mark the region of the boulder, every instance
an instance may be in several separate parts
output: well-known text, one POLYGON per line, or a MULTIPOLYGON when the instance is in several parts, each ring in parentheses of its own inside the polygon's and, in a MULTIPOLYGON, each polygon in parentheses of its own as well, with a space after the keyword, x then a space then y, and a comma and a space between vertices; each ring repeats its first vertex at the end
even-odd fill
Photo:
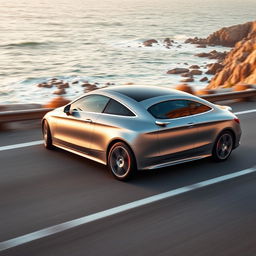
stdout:
POLYGON ((201 68, 197 65, 192 65, 188 68, 193 69, 199 69, 201 68))
POLYGON ((252 87, 252 85, 248 84, 237 84, 231 88, 233 89, 231 90, 236 91, 243 91, 249 89, 253 88, 252 87))
POLYGON ((158 41, 154 39, 150 39, 145 41, 144 40, 143 45, 147 47, 152 47, 153 44, 157 44, 158 42, 158 41))
POLYGON ((69 83, 60 83, 62 84, 58 84, 57 87, 58 89, 69 88, 69 83))
POLYGON ((40 83, 36 86, 43 88, 51 88, 54 86, 52 84, 44 82, 45 83, 40 83))
POLYGON ((214 63, 207 66, 209 67, 208 70, 207 72, 206 70, 206 74, 209 74, 214 75, 218 72, 222 70, 223 66, 222 64, 218 63, 214 63))
POLYGON ((165 46, 166 45, 168 47, 173 45, 171 44, 175 42, 169 38, 165 38, 163 42, 165 46))
POLYGON ((206 77, 201 78, 199 81, 202 82, 208 81, 208 78, 206 77))
POLYGON ((206 58, 211 56, 211 54, 209 53, 197 53, 199 54, 195 54, 195 56, 200 57, 206 57, 206 58))
POLYGON ((202 57, 212 59, 217 59, 221 61, 222 60, 226 57, 227 53, 228 52, 219 52, 215 50, 212 51, 208 53, 201 53, 195 54, 195 56, 200 57, 202 57))
POLYGON ((189 72, 191 75, 202 75, 202 71, 197 69, 194 69, 189 72))
POLYGON ((192 94, 194 94, 194 92, 192 88, 192 87, 187 84, 180 84, 176 86, 175 89, 186 92, 192 94))
POLYGON ((167 74, 180 74, 189 72, 189 69, 185 68, 175 68, 173 69, 172 69, 168 71, 167 70, 167 74))
POLYGON ((55 108, 63 106, 69 103, 70 101, 65 98, 61 96, 57 97, 52 100, 48 103, 43 106, 46 108, 55 108))
POLYGON ((193 75, 188 72, 186 73, 182 73, 181 76, 184 77, 193 77, 193 75))
POLYGON ((66 94, 66 90, 63 88, 61 89, 57 89, 57 90, 52 93, 56 95, 61 95, 66 94))
POLYGON ((187 78, 180 81, 182 82, 186 82, 184 83, 190 82, 194 82, 194 80, 191 76, 190 78, 187 78))
POLYGON ((209 90, 205 88, 203 89, 196 90, 195 94, 199 96, 213 94, 213 91, 209 90))
POLYGON ((81 86, 85 87, 84 91, 85 93, 98 89, 98 87, 94 84, 86 83, 88 84, 84 84, 81 86))

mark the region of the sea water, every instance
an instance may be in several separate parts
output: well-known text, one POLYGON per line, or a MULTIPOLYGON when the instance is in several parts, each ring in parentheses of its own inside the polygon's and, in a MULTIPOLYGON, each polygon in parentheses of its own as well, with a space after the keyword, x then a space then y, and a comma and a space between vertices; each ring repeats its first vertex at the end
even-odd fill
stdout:
MULTIPOLYGON (((46 81, 54 77, 71 83, 65 97, 72 99, 82 94, 84 89, 80 84, 84 81, 98 84, 99 88, 108 83, 113 83, 120 86, 127 83, 133 83, 133 87, 139 84, 172 87, 179 83, 182 78, 178 75, 167 75, 166 73, 169 69, 177 67, 187 67, 194 64, 200 65, 202 71, 206 71, 206 64, 215 61, 193 56, 198 52, 208 52, 214 49, 227 52, 230 48, 220 47, 209 47, 202 49, 190 44, 184 44, 185 39, 189 37, 206 37, 211 33, 223 27, 255 20, 256 6, 256 0, 108 0, 7 0, 0 0, 0 103, 24 103, 29 102, 44 103, 54 97, 53 92, 56 88, 47 89, 36 87, 38 83, 46 81), (144 47, 142 42, 148 39, 157 39, 159 44, 152 47, 144 47), (168 37, 176 42, 168 50, 163 44, 163 40, 168 37), (72 85, 73 81, 79 82, 72 85)), ((199 88, 208 84, 199 81, 204 75, 195 77, 195 81, 191 85, 199 88)))

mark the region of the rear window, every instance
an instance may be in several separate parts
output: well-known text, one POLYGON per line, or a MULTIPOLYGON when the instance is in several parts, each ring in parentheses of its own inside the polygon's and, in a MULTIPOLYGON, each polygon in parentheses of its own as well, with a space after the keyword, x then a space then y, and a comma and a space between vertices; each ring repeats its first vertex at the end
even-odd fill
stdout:
POLYGON ((148 110, 155 118, 160 119, 170 119, 183 117, 202 113, 209 111, 211 108, 203 104, 197 102, 186 100, 169 100, 171 101, 166 101, 158 103, 150 107, 148 110))
POLYGON ((120 103, 112 99, 111 99, 104 110, 103 113, 111 114, 115 115, 128 116, 135 116, 130 110, 120 103))

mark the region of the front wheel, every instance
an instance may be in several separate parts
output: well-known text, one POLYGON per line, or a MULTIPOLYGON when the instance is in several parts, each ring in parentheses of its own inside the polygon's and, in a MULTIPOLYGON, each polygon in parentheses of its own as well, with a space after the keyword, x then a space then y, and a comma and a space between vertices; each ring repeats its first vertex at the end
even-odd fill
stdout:
POLYGON ((234 141, 233 137, 231 133, 227 131, 225 131, 220 134, 215 143, 212 154, 214 160, 219 161, 223 161, 227 159, 230 155, 232 151, 234 143, 234 141))
POLYGON ((53 149, 54 147, 52 143, 52 138, 49 126, 47 121, 45 120, 44 119, 43 126, 43 134, 44 144, 45 148, 49 149, 53 149))
POLYGON ((129 179, 135 174, 136 170, 136 166, 135 159, 131 150, 128 146, 121 142, 118 142, 113 145, 110 150, 108 156, 108 167, 111 172, 114 176, 116 178, 119 180, 124 181, 129 179))

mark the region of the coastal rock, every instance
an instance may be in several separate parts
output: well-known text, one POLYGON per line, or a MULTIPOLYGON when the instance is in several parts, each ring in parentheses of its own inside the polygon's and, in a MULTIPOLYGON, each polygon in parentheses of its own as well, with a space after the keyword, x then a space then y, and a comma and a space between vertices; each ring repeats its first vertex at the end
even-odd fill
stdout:
POLYGON ((194 82, 194 80, 191 76, 190 78, 187 78, 180 81, 182 82, 186 82, 184 83, 190 82, 194 82))
POLYGON ((175 68, 173 69, 172 69, 168 71, 167 70, 167 74, 180 74, 189 72, 189 69, 185 68, 175 68))
POLYGON ((222 63, 223 69, 215 75, 208 86, 210 88, 216 88, 220 86, 227 87, 231 87, 239 83, 252 84, 256 84, 256 28, 255 33, 251 34, 251 38, 244 39, 240 42, 237 43, 233 50, 231 50, 222 63))
POLYGON ((256 26, 256 21, 252 22, 248 22, 246 23, 223 28, 213 33, 206 38, 200 38, 196 37, 194 38, 190 38, 185 41, 185 43, 189 43, 203 45, 219 45, 231 47, 235 46, 235 44, 243 39, 251 37, 255 32, 256 26))
POLYGON ((104 84, 107 86, 115 85, 116 84, 112 82, 108 82, 104 84))
POLYGON ((96 84, 94 84, 86 83, 81 85, 84 87, 85 87, 84 92, 86 93, 97 89, 98 87, 97 88, 96 84))
POLYGON ((207 66, 209 67, 207 72, 205 73, 208 74, 215 75, 216 73, 222 70, 223 66, 222 64, 218 63, 214 63, 207 66))
POLYGON ((175 42, 169 38, 165 38, 163 42, 165 46, 169 47, 171 46, 173 45, 171 44, 175 42))
POLYGON ((195 54, 195 56, 200 57, 205 57, 211 59, 217 59, 221 61, 222 60, 226 57, 227 53, 228 52, 219 52, 215 50, 212 51, 208 53, 201 53, 195 54))
POLYGON ((199 80, 200 82, 204 82, 208 81, 208 78, 206 77, 204 77, 199 80))
POLYGON ((197 65, 192 65, 188 68, 193 69, 199 69, 201 68, 197 65))
POLYGON ((247 90, 252 88, 252 85, 248 84, 237 84, 231 88, 233 89, 231 90, 236 91, 242 91, 247 90))
POLYGON ((209 53, 197 53, 199 54, 195 54, 195 56, 200 57, 209 57, 212 55, 209 53))
POLYGON ((55 108, 63 106, 69 103, 70 101, 65 98, 61 96, 57 97, 52 100, 48 103, 43 106, 46 108, 55 108))
POLYGON ((256 22, 248 22, 246 23, 232 26, 228 27, 225 27, 219 30, 208 36, 207 41, 208 44, 211 43, 218 45, 233 47, 236 43, 249 36, 252 34, 256 27, 256 22))
POLYGON ((95 85, 88 83, 90 82, 84 82, 84 83, 80 85, 83 87, 88 87, 93 86, 95 85))
POLYGON ((63 88, 61 89, 57 89, 57 90, 52 93, 56 95, 61 95, 66 94, 66 90, 63 88))
POLYGON ((44 83, 40 83, 36 86, 43 88, 52 88, 53 86, 53 85, 45 82, 44 83))
POLYGON ((57 88, 60 89, 69 88, 69 86, 70 88, 69 83, 61 83, 57 85, 57 88))
POLYGON ((193 91, 192 87, 187 84, 180 84, 176 86, 175 89, 178 90, 186 92, 192 94, 194 94, 194 89, 193 91))
POLYGON ((181 76, 184 77, 193 77, 193 75, 192 75, 188 72, 186 73, 182 73, 181 76))
POLYGON ((189 73, 192 75, 201 75, 202 73, 202 71, 197 69, 193 69, 195 70, 191 70, 189 73))
POLYGON ((157 44, 158 42, 158 41, 154 39, 150 39, 145 41, 144 40, 143 45, 147 47, 152 47, 153 44, 157 44))
POLYGON ((201 39, 203 38, 194 37, 196 38, 189 38, 185 40, 186 45, 187 43, 194 44, 203 45, 207 44, 207 43, 206 39, 201 39))
POLYGON ((213 91, 209 90, 204 88, 205 89, 200 89, 195 92, 195 94, 199 96, 213 94, 213 91))

